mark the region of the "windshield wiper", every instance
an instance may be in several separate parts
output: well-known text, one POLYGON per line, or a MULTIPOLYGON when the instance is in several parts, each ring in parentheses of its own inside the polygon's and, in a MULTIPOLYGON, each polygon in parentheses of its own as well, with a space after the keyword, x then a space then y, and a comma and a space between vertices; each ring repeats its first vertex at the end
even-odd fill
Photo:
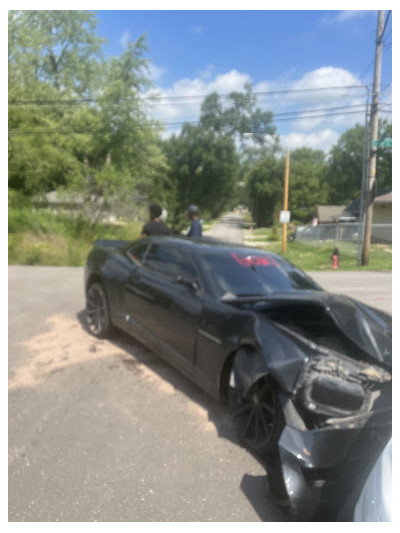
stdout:
POLYGON ((275 297, 271 293, 267 294, 245 294, 235 295, 232 293, 226 293, 221 297, 221 301, 225 303, 239 304, 246 303, 253 303, 270 299, 275 297))

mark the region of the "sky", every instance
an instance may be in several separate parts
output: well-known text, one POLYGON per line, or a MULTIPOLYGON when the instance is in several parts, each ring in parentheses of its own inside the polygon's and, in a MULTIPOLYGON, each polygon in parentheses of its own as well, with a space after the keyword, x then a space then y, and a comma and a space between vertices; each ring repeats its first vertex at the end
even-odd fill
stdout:
MULTIPOLYGON (((146 4, 147 10, 130 10, 123 7, 117 10, 96 10, 98 22, 97 33, 109 41, 103 48, 107 56, 120 55, 128 44, 145 33, 149 50, 146 55, 151 61, 152 92, 160 98, 148 110, 150 117, 165 124, 165 136, 178 133, 183 121, 198 121, 201 102, 208 93, 217 91, 226 105, 230 102, 226 97, 232 91, 243 91, 246 83, 250 82, 257 97, 257 106, 274 113, 274 123, 284 148, 294 149, 303 146, 328 151, 336 143, 343 132, 357 123, 364 125, 367 99, 372 90, 378 11, 370 9, 366 11, 296 10, 267 10, 260 8, 268 3, 253 2, 229 3, 230 9, 223 8, 224 2, 204 2, 203 9, 182 10, 173 3, 163 3, 168 9, 151 0, 146 4), (218 9, 208 9, 214 4, 218 9)), ((380 100, 382 109, 380 116, 391 121, 392 85, 392 15, 385 11, 386 26, 383 45, 380 100)), ((363 2, 363 7, 368 9, 368 2, 363 2)))

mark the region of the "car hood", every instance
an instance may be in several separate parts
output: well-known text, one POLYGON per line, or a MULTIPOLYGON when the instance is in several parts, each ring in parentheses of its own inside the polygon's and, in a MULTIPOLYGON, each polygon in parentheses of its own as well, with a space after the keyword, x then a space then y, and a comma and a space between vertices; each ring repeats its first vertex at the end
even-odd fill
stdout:
POLYGON ((378 362, 387 368, 391 368, 392 348, 392 323, 391 316, 381 311, 372 308, 350 297, 318 291, 297 291, 292 293, 273 293, 267 296, 250 298, 237 298, 245 305, 251 305, 261 319, 266 319, 272 322, 288 334, 308 343, 312 342, 322 347, 375 363, 378 362))

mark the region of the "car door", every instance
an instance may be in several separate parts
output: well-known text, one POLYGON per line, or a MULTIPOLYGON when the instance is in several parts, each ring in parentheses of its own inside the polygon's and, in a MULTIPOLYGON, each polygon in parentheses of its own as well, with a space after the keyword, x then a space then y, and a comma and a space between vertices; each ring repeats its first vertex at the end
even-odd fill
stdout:
POLYGON ((194 283, 198 281, 197 273, 190 256, 177 246, 173 246, 168 242, 156 241, 151 243, 139 267, 133 271, 127 282, 126 291, 126 305, 127 313, 144 329, 143 333, 154 349, 157 347, 171 362, 185 372, 192 368, 197 333, 202 311, 202 298, 190 283, 194 283))

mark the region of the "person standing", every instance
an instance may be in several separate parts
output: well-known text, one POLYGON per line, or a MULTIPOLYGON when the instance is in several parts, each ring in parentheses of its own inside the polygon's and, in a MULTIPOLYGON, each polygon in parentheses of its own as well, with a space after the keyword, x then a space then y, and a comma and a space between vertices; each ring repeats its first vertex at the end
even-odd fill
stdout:
POLYGON ((152 235, 167 235, 171 234, 171 229, 161 220, 162 208, 157 204, 152 204, 149 209, 150 221, 145 224, 142 229, 141 233, 142 237, 146 237, 152 235))
POLYGON ((199 210, 198 206, 192 204, 188 208, 188 214, 191 220, 191 224, 187 236, 193 238, 200 238, 202 235, 202 224, 199 218, 199 210))

